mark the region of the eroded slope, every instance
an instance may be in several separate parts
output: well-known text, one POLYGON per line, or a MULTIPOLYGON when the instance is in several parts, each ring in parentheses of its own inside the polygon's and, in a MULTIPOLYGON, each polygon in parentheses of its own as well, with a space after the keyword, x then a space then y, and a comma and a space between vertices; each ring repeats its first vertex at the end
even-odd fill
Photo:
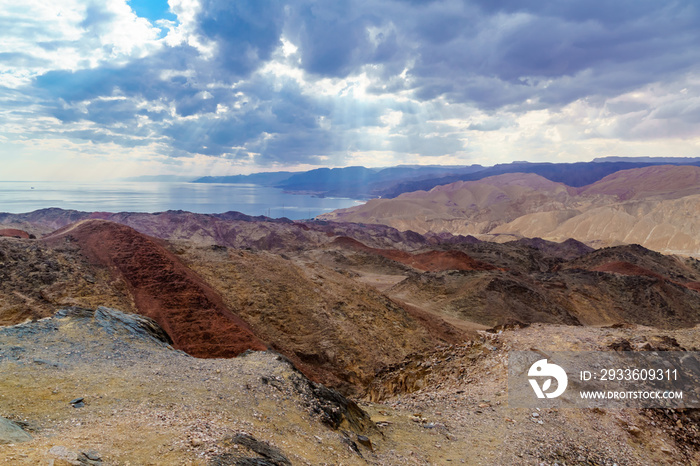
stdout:
POLYGON ((139 313, 157 321, 174 341, 175 347, 197 357, 232 357, 249 349, 264 350, 267 346, 256 337, 246 323, 226 307, 218 293, 184 265, 170 252, 155 240, 137 232, 131 228, 111 222, 99 220, 88 220, 70 226, 54 233, 43 240, 49 244, 57 245, 66 242, 75 242, 93 264, 104 267, 125 281, 139 313))

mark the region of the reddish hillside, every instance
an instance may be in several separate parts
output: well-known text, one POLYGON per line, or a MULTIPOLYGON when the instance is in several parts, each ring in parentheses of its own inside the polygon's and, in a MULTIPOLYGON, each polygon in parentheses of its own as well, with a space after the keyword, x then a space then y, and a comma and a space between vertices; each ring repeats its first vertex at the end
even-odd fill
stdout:
POLYGON ((16 229, 0 229, 0 237, 12 237, 25 239, 29 239, 30 237, 29 233, 26 232, 22 230, 16 229))
POLYGON ((65 241, 76 241, 92 262, 112 269, 127 283, 139 312, 157 321, 174 341, 174 346, 196 357, 233 357, 247 350, 265 350, 266 346, 255 336, 249 326, 226 307, 219 295, 200 278, 154 239, 139 233, 127 226, 101 220, 89 220, 62 228, 44 239, 53 245, 65 241))
POLYGON ((623 261, 612 261, 593 268, 593 271, 617 273, 630 276, 646 276, 660 279, 664 279, 662 276, 648 269, 623 261))
POLYGON ((700 282, 688 282, 684 283, 685 288, 686 287, 693 290, 698 291, 700 292, 700 282))
POLYGON ((388 249, 382 249, 372 248, 365 245, 358 241, 348 237, 338 237, 332 243, 345 248, 378 255, 410 266, 420 270, 433 272, 449 270, 494 270, 498 268, 487 263, 476 260, 472 258, 463 252, 454 250, 443 251, 441 250, 435 250, 417 254, 413 254, 403 251, 388 249))

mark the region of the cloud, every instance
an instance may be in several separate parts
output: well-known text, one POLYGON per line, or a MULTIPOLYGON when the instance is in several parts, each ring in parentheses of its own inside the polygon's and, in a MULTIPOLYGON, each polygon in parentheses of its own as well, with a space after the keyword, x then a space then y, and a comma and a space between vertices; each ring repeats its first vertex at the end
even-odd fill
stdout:
POLYGON ((342 165, 375 153, 378 166, 387 160, 452 157, 489 157, 489 151, 517 158, 545 151, 558 157, 584 157, 594 140, 634 141, 651 138, 695 141, 699 116, 696 94, 700 71, 700 8, 689 0, 669 3, 643 0, 543 2, 464 0, 406 1, 395 0, 331 2, 268 0, 171 0, 168 18, 139 17, 125 0, 103 2, 63 0, 51 4, 30 0, 24 8, 6 5, 0 16, 0 103, 0 135, 6 139, 49 138, 110 144, 109 148, 157 147, 165 158, 221 158, 259 166, 342 165), (33 129, 22 135, 22 124, 33 129))
POLYGON ((216 50, 213 58, 227 75, 221 75, 222 80, 247 76, 269 58, 274 50, 281 45, 280 39, 283 22, 284 2, 273 0, 240 1, 232 2, 217 0, 203 0, 197 18, 197 33, 216 44, 216 50))

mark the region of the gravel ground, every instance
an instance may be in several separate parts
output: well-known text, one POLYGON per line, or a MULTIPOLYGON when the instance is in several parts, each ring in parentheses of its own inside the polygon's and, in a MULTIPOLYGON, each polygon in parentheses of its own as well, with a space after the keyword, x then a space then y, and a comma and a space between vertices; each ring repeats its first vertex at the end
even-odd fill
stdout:
MULTIPOLYGON (((221 465, 228 464, 470 464, 603 465, 698 464, 697 425, 689 415, 677 420, 654 410, 553 409, 534 410, 509 408, 507 400, 507 355, 511 349, 600 349, 622 338, 653 340, 659 332, 649 328, 609 329, 539 325, 497 334, 482 333, 478 341, 441 348, 434 353, 419 355, 377 378, 375 401, 359 404, 371 418, 371 422, 353 403, 319 385, 310 382, 277 353, 253 352, 234 359, 196 359, 176 350, 148 330, 148 326, 105 309, 102 314, 72 310, 68 316, 0 329, 0 416, 15 421, 34 437, 30 442, 0 445, 0 461, 9 464, 221 465), (407 393, 389 393, 401 379, 407 393)), ((698 340, 696 329, 689 329, 670 334, 688 348, 698 340)))

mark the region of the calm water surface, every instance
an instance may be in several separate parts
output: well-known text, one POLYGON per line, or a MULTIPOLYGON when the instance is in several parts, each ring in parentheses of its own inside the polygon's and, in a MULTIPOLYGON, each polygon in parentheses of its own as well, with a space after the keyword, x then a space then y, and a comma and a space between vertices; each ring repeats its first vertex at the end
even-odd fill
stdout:
POLYGON ((21 213, 52 207, 85 211, 128 212, 157 212, 169 210, 183 210, 198 213, 219 213, 229 211, 237 211, 250 215, 267 215, 271 217, 287 217, 291 219, 309 218, 338 209, 358 205, 362 201, 340 198, 319 198, 306 195, 294 195, 285 193, 279 189, 247 184, 213 184, 170 182, 115 182, 93 183, 58 182, 0 182, 0 212, 21 213))

